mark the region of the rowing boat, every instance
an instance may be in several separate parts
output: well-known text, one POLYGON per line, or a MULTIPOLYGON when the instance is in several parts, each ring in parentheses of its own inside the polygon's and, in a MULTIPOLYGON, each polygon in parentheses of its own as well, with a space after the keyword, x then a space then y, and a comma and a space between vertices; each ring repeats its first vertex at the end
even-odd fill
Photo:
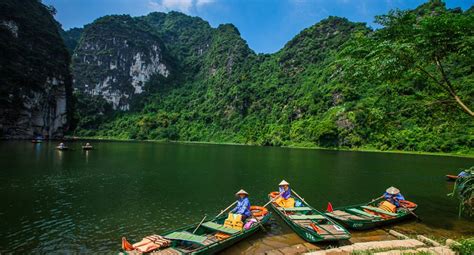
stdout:
POLYGON ((386 211, 379 208, 378 207, 379 202, 385 199, 380 198, 370 202, 362 204, 336 208, 331 212, 326 212, 326 215, 338 221, 348 228, 359 230, 364 230, 395 223, 406 219, 412 217, 412 213, 407 210, 413 211, 412 212, 416 210, 417 206, 416 204, 405 200, 400 201, 406 208, 399 207, 395 213, 386 211))
POLYGON ((57 146, 56 149, 61 151, 68 150, 69 150, 69 147, 65 146, 57 146))
POLYGON ((89 145, 90 146, 85 145, 81 147, 83 148, 81 149, 86 150, 92 150, 93 148, 93 146, 89 145))
POLYGON ((450 181, 456 181, 459 177, 456 175, 446 175, 447 180, 450 181))
MULTIPOLYGON (((342 226, 312 207, 303 199, 299 200, 295 198, 295 201, 300 201, 303 206, 290 208, 284 208, 275 203, 276 202, 271 203, 272 209, 303 239, 309 242, 313 243, 327 241, 348 240, 352 235, 342 226)), ((270 202, 273 198, 272 193, 279 193, 277 192, 273 192, 268 195, 270 202)))
MULTIPOLYGON (((153 255, 167 255, 174 254, 178 255, 185 254, 213 254, 226 248, 244 239, 258 231, 262 226, 260 225, 267 223, 271 216, 271 212, 264 215, 256 217, 257 221, 247 229, 237 230, 229 227, 225 227, 223 224, 227 217, 226 215, 221 216, 213 220, 197 224, 187 226, 171 231, 165 233, 158 237, 162 240, 167 240, 171 243, 165 247, 161 247, 157 249, 150 251, 153 255)), ((122 250, 121 254, 137 254, 137 250, 129 251, 122 250)))

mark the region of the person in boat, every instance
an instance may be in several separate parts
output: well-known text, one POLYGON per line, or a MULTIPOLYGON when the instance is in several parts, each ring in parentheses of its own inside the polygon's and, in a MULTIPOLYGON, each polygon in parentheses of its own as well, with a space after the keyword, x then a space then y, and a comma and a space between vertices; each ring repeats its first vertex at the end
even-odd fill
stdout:
POLYGON ((236 193, 236 196, 238 196, 237 204, 235 208, 230 212, 233 214, 238 214, 242 216, 241 220, 243 221, 247 218, 251 216, 250 203, 250 201, 248 197, 248 193, 244 190, 242 189, 236 193))
POLYGON ((58 147, 59 148, 65 148, 65 144, 61 142, 58 147))
POLYGON ((86 147, 91 147, 90 143, 86 143, 85 146, 86 147))
POLYGON ((279 206, 286 208, 292 208, 295 206, 295 202, 294 198, 291 197, 291 190, 289 186, 289 183, 284 180, 282 180, 279 185, 279 191, 280 195, 279 196, 275 201, 279 206))
POLYGON ((400 200, 405 200, 404 196, 400 193, 400 190, 392 186, 387 189, 383 196, 385 200, 396 206, 397 208, 400 207, 400 200))
POLYGON ((458 174, 459 179, 460 178, 465 177, 468 177, 470 174, 468 171, 464 170, 462 171, 458 174))

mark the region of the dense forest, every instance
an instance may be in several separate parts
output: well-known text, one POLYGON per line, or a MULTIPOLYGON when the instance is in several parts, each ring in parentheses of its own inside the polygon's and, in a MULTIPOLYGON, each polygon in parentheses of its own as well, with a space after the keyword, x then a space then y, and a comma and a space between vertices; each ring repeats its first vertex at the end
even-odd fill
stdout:
MULTIPOLYGON (((48 21, 53 32, 42 28, 50 39, 61 35, 64 42, 49 47, 66 60, 56 64, 57 58, 45 62, 49 55, 45 53, 38 70, 53 65, 63 68, 70 58, 64 54, 70 53, 74 95, 66 85, 69 134, 75 136, 126 139, 219 142, 272 146, 291 146, 463 153, 470 154, 474 152, 474 63, 474 10, 448 9, 441 0, 432 0, 412 10, 394 10, 374 18, 380 26, 376 29, 338 17, 329 17, 302 31, 277 52, 272 54, 257 54, 251 50, 234 25, 226 24, 213 28, 204 20, 177 12, 155 13, 139 17, 116 15, 102 17, 84 27, 63 31, 57 23, 48 21)), ((2 102, 8 103, 11 88, 33 84, 31 80, 23 83, 2 82, 2 102)), ((4 20, 0 27, 6 36, 13 37, 9 14, 3 12, 4 20)), ((15 66, 4 62, 1 71, 20 75, 15 66)), ((54 13, 54 9, 32 0, 31 4, 40 4, 45 17, 54 13)), ((12 40, 2 40, 11 48, 17 47, 12 40)), ((38 83, 48 78, 41 72, 38 83)), ((69 83, 70 76, 65 72, 62 77, 69 83)), ((36 61, 35 55, 24 55, 36 61)), ((11 8, 21 8, 10 2, 11 8)))
MULTIPOLYGON (((74 134, 80 136, 89 136, 128 139, 140 139, 222 142, 276 146, 293 146, 415 151, 472 153, 474 146, 474 119, 472 115, 474 104, 473 48, 474 10, 447 9, 443 2, 433 0, 409 11, 396 10, 374 18, 382 27, 374 31, 361 23, 353 23, 344 18, 330 17, 304 30, 274 54, 255 54, 248 46, 234 26, 228 24, 213 28, 201 19, 174 12, 168 14, 154 13, 132 20, 145 23, 141 27, 160 38, 166 47, 175 75, 150 79, 146 85, 146 93, 137 96, 129 111, 113 111, 101 98, 88 96, 78 93, 79 125, 74 134), (97 109, 90 109, 93 101, 97 109)), ((120 17, 108 16, 108 22, 117 22, 120 17)), ((85 29, 98 25, 93 23, 85 29)))

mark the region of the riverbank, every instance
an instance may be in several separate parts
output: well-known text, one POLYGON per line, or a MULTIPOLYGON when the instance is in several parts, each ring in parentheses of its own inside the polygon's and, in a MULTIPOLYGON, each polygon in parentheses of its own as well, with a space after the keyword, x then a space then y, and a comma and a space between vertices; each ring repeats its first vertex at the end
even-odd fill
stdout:
MULTIPOLYGON (((465 153, 461 153, 433 152, 409 151, 391 150, 381 150, 370 148, 329 148, 313 146, 293 145, 289 145, 285 146, 278 146, 284 148, 314 150, 340 151, 355 152, 382 153, 404 154, 415 155, 442 156, 455 157, 470 158, 474 158, 474 152, 465 153)), ((194 144, 224 145, 243 146, 259 146, 261 145, 244 144, 240 143, 224 142, 202 141, 181 141, 159 140, 144 140, 130 139, 107 137, 86 137, 66 136, 65 139, 78 140, 86 140, 109 141, 132 142, 144 142, 165 143, 194 144)))
POLYGON ((293 232, 284 235, 268 236, 261 237, 255 240, 244 241, 222 252, 222 254, 259 254, 264 255, 303 254, 322 255, 329 254, 333 255, 340 254, 436 254, 450 255, 459 254, 468 254, 472 252, 471 248, 473 240, 463 241, 468 239, 457 239, 457 241, 448 238, 428 236, 409 232, 409 233, 391 228, 386 229, 378 229, 367 231, 356 231, 352 233, 351 239, 335 243, 322 243, 314 244, 306 242, 300 238, 293 232))

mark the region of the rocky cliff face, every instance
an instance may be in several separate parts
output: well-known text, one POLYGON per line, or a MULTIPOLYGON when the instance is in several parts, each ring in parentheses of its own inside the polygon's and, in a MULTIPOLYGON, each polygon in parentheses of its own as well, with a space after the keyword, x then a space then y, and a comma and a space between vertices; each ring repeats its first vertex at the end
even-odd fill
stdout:
POLYGON ((9 0, 0 2, 0 137, 7 138, 29 138, 35 135, 42 135, 52 138, 61 137, 68 126, 72 106, 69 100, 72 94, 71 88, 72 84, 69 68, 70 58, 58 31, 58 25, 51 14, 51 10, 36 0, 15 1, 9 0))
MULTIPOLYGON (((134 99, 142 99, 156 91, 158 87, 167 87, 178 86, 189 81, 207 79, 213 77, 219 69, 226 69, 225 73, 230 74, 235 63, 240 64, 247 54, 254 54, 233 25, 223 25, 213 29, 209 23, 197 17, 192 17, 176 12, 169 13, 151 13, 146 16, 133 18, 125 15, 116 15, 103 17, 86 26, 74 50, 72 66, 74 79, 74 88, 83 95, 103 98, 112 105, 115 110, 128 111, 134 104, 134 99)), ((69 30, 63 35, 70 39, 73 34, 79 32, 69 30)))
POLYGON ((129 110, 131 101, 134 96, 144 92, 146 82, 155 76, 168 77, 171 69, 166 59, 163 44, 157 36, 147 30, 147 24, 125 15, 123 16, 110 16, 104 17, 87 26, 74 52, 73 61, 74 87, 85 94, 102 97, 112 105, 114 109, 123 110, 129 110))

